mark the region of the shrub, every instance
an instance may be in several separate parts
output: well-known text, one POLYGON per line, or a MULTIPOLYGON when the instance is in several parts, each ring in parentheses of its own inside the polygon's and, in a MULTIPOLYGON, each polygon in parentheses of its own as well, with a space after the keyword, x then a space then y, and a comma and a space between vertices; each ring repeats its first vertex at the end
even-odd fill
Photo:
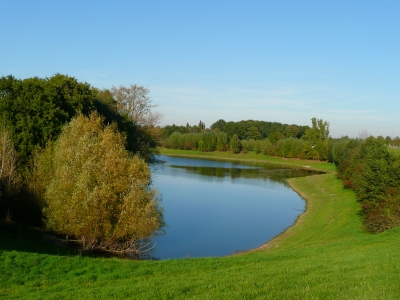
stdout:
POLYGON ((62 233, 80 237, 86 250, 98 249, 113 252, 133 252, 138 241, 151 236, 163 226, 162 210, 157 200, 157 194, 155 190, 149 190, 150 172, 148 166, 144 160, 137 156, 133 156, 125 150, 125 139, 117 130, 115 125, 104 126, 102 118, 93 112, 89 118, 80 115, 72 120, 63 130, 59 138, 53 145, 49 144, 43 153, 39 156, 36 174, 43 182, 45 206, 44 211, 45 220, 47 229, 62 233))

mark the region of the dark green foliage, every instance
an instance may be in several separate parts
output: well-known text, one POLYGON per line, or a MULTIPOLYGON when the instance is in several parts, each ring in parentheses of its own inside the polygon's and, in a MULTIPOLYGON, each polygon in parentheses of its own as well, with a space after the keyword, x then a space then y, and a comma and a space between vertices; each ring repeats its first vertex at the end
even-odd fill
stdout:
POLYGON ((313 159, 322 160, 327 160, 328 158, 330 145, 329 132, 329 123, 320 119, 312 118, 312 127, 306 130, 306 133, 304 137, 310 143, 311 147, 308 151, 310 158, 312 155, 313 159))
POLYGON ((249 139, 253 139, 255 140, 260 138, 261 136, 261 135, 258 129, 254 126, 253 126, 249 128, 248 131, 247 135, 249 139))
POLYGON ((241 149, 242 151, 242 146, 238 137, 235 133, 231 138, 230 141, 230 147, 231 151, 235 154, 240 153, 241 149))
POLYGON ((26 163, 35 146, 39 146, 43 147, 47 140, 56 138, 61 131, 61 129, 78 111, 87 114, 94 109, 94 103, 96 94, 89 84, 78 82, 75 78, 59 74, 57 74, 51 77, 43 79, 37 77, 20 80, 10 76, 0 78, 0 119, 12 129, 14 143, 16 148, 19 153, 22 160, 26 163))
POLYGON ((343 181, 345 186, 356 191, 358 199, 361 203, 362 207, 362 212, 365 224, 368 230, 372 232, 380 232, 400 225, 400 163, 399 158, 395 156, 390 152, 384 139, 370 137, 366 141, 354 140, 344 140, 340 142, 333 148, 334 160, 338 167, 338 172, 339 176, 343 181))
POLYGON ((198 126, 198 127, 200 130, 200 131, 205 129, 206 127, 205 128, 205 123, 200 120, 198 126))
POLYGON ((276 136, 279 138, 273 138, 273 143, 279 139, 290 137, 301 138, 309 127, 305 126, 282 124, 277 122, 273 122, 261 121, 250 120, 235 122, 227 122, 221 119, 211 125, 210 127, 212 130, 217 129, 225 132, 230 136, 237 134, 240 140, 247 139, 262 139, 269 138, 270 135, 276 136), (256 130, 258 131, 259 135, 257 134, 256 130))
POLYGON ((201 120, 198 125, 190 126, 187 122, 186 126, 178 126, 174 124, 172 125, 167 125, 162 128, 162 136, 164 139, 168 139, 173 133, 177 132, 182 134, 193 133, 198 133, 206 129, 204 124, 201 120))
POLYGON ((119 131, 126 137, 126 149, 148 161, 154 152, 155 144, 152 128, 135 124, 127 113, 121 113, 118 109, 117 103, 112 94, 109 90, 98 90, 85 83, 79 82, 73 77, 57 74, 49 78, 41 78, 35 77, 22 80, 10 76, 0 77, 0 124, 6 126, 10 134, 12 143, 18 159, 18 168, 17 172, 21 180, 20 184, 11 191, 3 192, 0 182, 0 190, 3 200, 0 199, 0 218, 4 219, 6 216, 15 221, 31 225, 40 225, 42 220, 41 209, 41 197, 38 193, 40 182, 35 181, 30 172, 32 154, 42 148, 49 142, 57 139, 63 127, 77 114, 89 115, 94 110, 105 117, 103 121, 107 124, 115 123, 119 131))
POLYGON ((174 124, 172 125, 167 125, 162 128, 162 135, 165 139, 166 138, 170 137, 173 133, 178 132, 182 134, 189 133, 189 126, 178 126, 174 124))
POLYGON ((265 139, 260 138, 262 135, 259 130, 255 125, 263 123, 258 121, 242 121, 237 123, 231 122, 226 123, 224 120, 220 120, 212 125, 212 131, 208 133, 207 129, 197 134, 189 133, 184 133, 192 129, 188 124, 186 127, 168 126, 164 127, 162 131, 167 132, 174 128, 179 129, 164 140, 163 146, 167 148, 186 150, 215 151, 224 151, 230 148, 234 153, 254 151, 258 154, 262 152, 267 155, 284 157, 326 161, 327 160, 333 161, 331 152, 333 144, 333 140, 328 137, 329 132, 328 123, 313 118, 313 129, 305 126, 307 134, 300 139, 295 134, 305 131, 296 125, 291 125, 284 127, 280 127, 275 123, 271 123, 272 127, 276 129, 265 139), (228 143, 226 129, 232 126, 236 126, 235 128, 239 133, 235 133, 231 136, 236 136, 240 142, 236 146, 236 137, 234 149, 232 146, 232 139, 228 143), (244 139, 240 138, 240 133, 247 137, 244 139), (248 124, 253 124, 246 130, 248 124), (285 133, 289 136, 285 138, 285 133), (258 139, 253 138, 258 136, 258 139))
POLYGON ((44 146, 48 140, 53 140, 57 138, 63 126, 78 112, 88 114, 94 107, 96 91, 88 84, 78 82, 75 78, 59 74, 57 74, 49 78, 41 78, 35 77, 22 80, 9 76, 0 78, 0 121, 10 129, 11 139, 17 153, 18 163, 17 173, 21 179, 21 184, 5 194, 0 209, 0 215, 21 223, 32 225, 40 225, 42 216, 40 203, 34 192, 35 188, 32 182, 27 168, 30 162, 30 158, 35 148, 44 146))

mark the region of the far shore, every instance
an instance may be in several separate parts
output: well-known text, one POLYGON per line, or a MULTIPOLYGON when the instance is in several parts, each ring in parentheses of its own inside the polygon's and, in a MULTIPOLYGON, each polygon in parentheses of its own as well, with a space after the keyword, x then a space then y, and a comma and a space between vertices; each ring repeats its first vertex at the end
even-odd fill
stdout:
POLYGON ((164 148, 158 148, 159 154, 164 155, 174 156, 203 158, 218 159, 224 160, 247 161, 265 163, 281 164, 293 167, 302 168, 319 171, 330 172, 335 172, 335 165, 331 163, 312 160, 306 160, 291 158, 277 157, 269 156, 262 154, 257 154, 253 152, 249 152, 245 154, 242 153, 238 154, 234 154, 230 152, 206 152, 187 150, 168 149, 164 148))

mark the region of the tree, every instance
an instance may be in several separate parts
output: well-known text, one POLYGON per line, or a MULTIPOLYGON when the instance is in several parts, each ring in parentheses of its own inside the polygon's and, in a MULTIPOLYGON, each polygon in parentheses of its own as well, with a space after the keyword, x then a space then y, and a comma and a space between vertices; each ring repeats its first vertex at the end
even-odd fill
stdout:
POLYGON ((88 83, 79 83, 75 78, 59 74, 57 74, 49 78, 42 79, 37 77, 20 80, 10 76, 0 78, 0 119, 11 129, 13 142, 23 162, 27 162, 34 148, 38 145, 43 147, 48 139, 56 139, 60 133, 62 128, 78 111, 87 114, 94 109, 95 92, 88 83))
POLYGON ((92 113, 89 118, 79 115, 70 122, 63 130, 58 140, 53 144, 49 144, 37 160, 36 175, 43 182, 45 206, 44 213, 47 229, 66 234, 78 236, 82 239, 85 249, 90 250, 99 249, 105 251, 124 253, 135 251, 135 245, 140 240, 150 237, 164 225, 163 220, 162 209, 157 200, 157 194, 155 190, 149 190, 149 185, 151 178, 149 168, 145 161, 137 156, 133 156, 125 150, 125 139, 117 130, 115 125, 104 126, 102 118, 96 113, 92 113))
POLYGON ((239 136, 235 134, 231 137, 230 144, 230 148, 233 153, 236 154, 240 153, 241 149, 242 151, 242 146, 240 141, 238 137, 239 136))
POLYGON ((251 126, 248 130, 248 131, 247 135, 249 139, 252 139, 256 140, 260 138, 261 136, 261 135, 259 131, 255 126, 251 126))
POLYGON ((362 140, 366 140, 370 135, 366 129, 361 129, 363 130, 359 131, 359 138, 362 140))
POLYGON ((400 225, 400 161, 397 156, 390 152, 384 139, 380 138, 375 138, 371 136, 364 140, 359 139, 351 140, 336 149, 336 157, 341 158, 337 160, 338 166, 338 175, 343 181, 345 187, 353 189, 356 193, 358 199, 361 203, 362 210, 360 214, 366 227, 369 231, 377 233, 400 225))
POLYGON ((312 127, 306 130, 305 138, 310 144, 312 148, 311 152, 315 152, 316 156, 312 159, 324 160, 328 158, 329 143, 328 139, 329 135, 329 123, 320 119, 312 118, 312 127))
POLYGON ((200 130, 201 131, 205 129, 205 123, 200 120, 198 126, 200 130))
POLYGON ((296 125, 288 125, 285 129, 285 135, 287 138, 290 137, 297 138, 299 136, 300 132, 300 130, 298 126, 296 125))
POLYGON ((219 120, 211 125, 210 128, 210 129, 214 130, 215 129, 219 129, 219 131, 225 131, 224 128, 224 127, 226 123, 226 121, 222 119, 219 120))
POLYGON ((153 127, 146 127, 135 124, 131 118, 125 113, 121 113, 118 109, 118 103, 114 98, 112 92, 107 89, 97 91, 95 102, 95 108, 97 112, 104 116, 104 124, 116 123, 119 131, 126 136, 126 149, 135 154, 139 154, 143 158, 148 161, 153 155, 160 132, 153 127))
POLYGON ((153 109, 158 105, 153 105, 151 99, 148 95, 149 91, 146 87, 131 84, 129 87, 119 86, 118 88, 114 86, 111 88, 111 92, 118 105, 118 109, 121 113, 125 113, 132 119, 135 124, 139 126, 154 127, 160 121, 162 117, 162 113, 154 112, 153 109))
POLYGON ((307 139, 311 141, 313 143, 321 142, 325 140, 329 137, 329 123, 326 121, 321 120, 323 119, 318 119, 314 117, 314 118, 311 119, 312 123, 312 127, 310 128, 306 131, 306 135, 307 139))

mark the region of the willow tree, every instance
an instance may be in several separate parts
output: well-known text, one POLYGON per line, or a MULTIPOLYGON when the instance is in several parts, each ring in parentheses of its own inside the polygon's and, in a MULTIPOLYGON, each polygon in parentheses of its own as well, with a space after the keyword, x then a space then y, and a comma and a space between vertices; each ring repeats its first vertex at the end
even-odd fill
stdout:
POLYGON ((156 191, 148 189, 151 177, 148 166, 145 161, 137 156, 133 156, 125 150, 125 140, 114 125, 105 126, 101 117, 93 112, 89 118, 80 115, 75 118, 63 129, 59 138, 53 145, 48 145, 38 161, 37 172, 39 178, 43 178, 45 207, 44 212, 47 229, 61 233, 80 237, 86 250, 100 249, 106 251, 124 253, 138 251, 134 248, 140 240, 150 237, 163 226, 163 220, 162 209, 159 204, 156 191))

